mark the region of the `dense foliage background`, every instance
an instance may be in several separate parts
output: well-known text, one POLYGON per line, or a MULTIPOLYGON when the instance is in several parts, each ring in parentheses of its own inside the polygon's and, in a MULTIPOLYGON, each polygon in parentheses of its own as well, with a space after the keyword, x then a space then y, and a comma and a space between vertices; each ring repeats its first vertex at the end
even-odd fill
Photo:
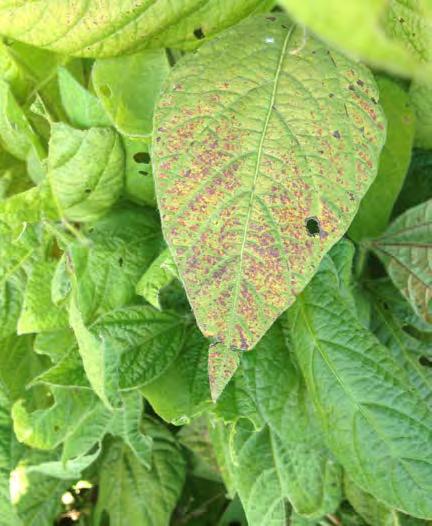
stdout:
POLYGON ((426 0, 263 0, 0 0, 0 441, 0 526, 94 525, 109 526, 307 526, 413 526, 432 523, 432 3, 426 0))

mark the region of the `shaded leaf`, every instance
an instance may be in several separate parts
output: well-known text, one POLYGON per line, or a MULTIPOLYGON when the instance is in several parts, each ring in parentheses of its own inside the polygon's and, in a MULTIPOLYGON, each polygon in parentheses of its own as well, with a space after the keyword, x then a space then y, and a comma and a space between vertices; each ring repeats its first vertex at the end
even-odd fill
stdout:
POLYGON ((152 149, 156 188, 164 232, 200 327, 204 334, 231 347, 246 349, 253 347, 279 314, 288 307, 313 275, 322 256, 342 235, 353 218, 359 201, 374 178, 379 154, 386 133, 374 80, 365 68, 328 49, 315 39, 304 41, 302 31, 295 28, 283 15, 252 17, 200 48, 196 54, 184 57, 173 70, 167 81, 155 115, 155 132, 152 149))
POLYGON ((416 313, 427 322, 432 322, 432 260, 431 256, 432 250, 432 200, 429 200, 407 211, 395 220, 380 238, 376 239, 372 242, 372 247, 383 262, 392 281, 410 303, 416 313))
POLYGON ((173 273, 172 269, 175 265, 170 254, 169 249, 165 249, 153 262, 138 282, 136 288, 136 293, 144 297, 151 305, 160 310, 161 308, 159 301, 159 293, 161 289, 171 283, 176 276, 176 272, 173 273))

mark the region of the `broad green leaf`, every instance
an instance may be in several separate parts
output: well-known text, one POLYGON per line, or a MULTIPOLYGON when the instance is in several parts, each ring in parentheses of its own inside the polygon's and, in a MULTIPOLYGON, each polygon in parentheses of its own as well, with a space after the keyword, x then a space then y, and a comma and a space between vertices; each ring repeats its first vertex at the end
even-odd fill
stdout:
POLYGON ((129 206, 115 209, 104 218, 93 224, 83 232, 90 243, 84 244, 78 240, 71 244, 66 251, 69 269, 76 278, 77 287, 76 292, 79 309, 86 323, 103 313, 128 304, 135 298, 135 288, 136 284, 148 266, 156 257, 160 251, 161 237, 157 215, 154 211, 143 207, 129 206))
POLYGON ((68 69, 61 67, 58 71, 58 79, 61 98, 63 106, 71 125, 80 128, 88 128, 100 126, 110 126, 110 121, 105 112, 99 99, 91 93, 83 86, 79 82, 68 69))
POLYGON ((398 514, 396 510, 392 510, 380 502, 371 495, 367 493, 357 486, 346 476, 344 479, 344 489, 347 498, 356 511, 365 519, 368 524, 375 526, 399 526, 400 524, 398 514))
POLYGON ((169 249, 165 249, 152 263, 136 285, 136 293, 142 296, 153 306, 159 310, 161 310, 159 299, 159 294, 162 288, 171 283, 176 276, 176 272, 173 273, 172 268, 175 265, 172 259, 169 249))
POLYGON ((419 82, 413 82, 410 87, 410 96, 415 112, 416 118, 415 141, 415 146, 421 148, 428 149, 432 149, 432 89, 430 85, 419 82))
POLYGON ((410 303, 416 313, 427 322, 432 322, 432 267, 431 263, 432 243, 432 199, 410 209, 396 219, 389 227, 382 236, 372 242, 372 247, 385 265, 388 273, 393 282, 410 303))
POLYGON ((0 8, 0 34, 34 45, 69 55, 90 56, 110 56, 127 54, 144 47, 195 47, 204 34, 207 38, 235 23, 255 10, 264 10, 273 4, 273 0, 232 0, 228 3, 223 0, 211 0, 204 3, 200 0, 189 0, 181 1, 163 0, 156 3, 148 0, 129 0, 114 4, 109 0, 79 0, 73 4, 66 4, 61 0, 54 0, 47 6, 42 0, 30 1, 13 0, 0 8))
POLYGON ((432 517, 432 470, 430 470, 432 414, 420 395, 412 389, 405 373, 388 350, 356 319, 351 307, 340 292, 338 275, 330 257, 326 256, 318 273, 288 312, 294 349, 325 432, 328 446, 356 484, 389 506, 418 517, 432 517))
POLYGON ((225 346, 224 344, 217 343, 210 345, 208 352, 208 371, 210 390, 213 402, 217 401, 224 389, 235 373, 238 367, 240 360, 239 353, 225 346))
POLYGON ((377 81, 380 92, 380 101, 387 119, 387 138, 380 159, 377 176, 362 201, 349 231, 350 238, 358 240, 379 235, 386 229, 395 202, 400 191, 410 162, 412 145, 414 137, 415 123, 413 112, 407 94, 399 85, 385 77, 378 77, 377 81))
POLYGON ((17 330, 18 334, 57 330, 68 326, 68 318, 66 310, 53 304, 51 297, 51 282, 56 265, 56 260, 38 262, 32 267, 31 272, 27 281, 21 313, 18 321, 17 330))
POLYGON ((123 142, 125 153, 125 194, 129 200, 138 204, 155 207, 156 201, 154 185, 148 140, 140 139, 136 139, 129 137, 123 137, 123 142))
POLYGON ((280 0, 280 2, 297 22, 306 26, 323 39, 350 55, 368 61, 373 65, 401 75, 428 76, 432 70, 430 66, 425 66, 424 62, 428 60, 431 43, 432 11, 428 0, 407 0, 403 2, 396 0, 367 0, 346 2, 342 0, 308 0, 300 2, 293 0, 280 0))
POLYGON ((168 422, 179 425, 187 423, 193 418, 205 410, 210 405, 210 394, 207 370, 207 358, 208 342, 195 327, 191 327, 187 332, 184 339, 183 346, 176 358, 164 372, 154 380, 142 387, 141 392, 150 403, 156 413, 168 422))
POLYGON ((161 85, 169 70, 167 55, 164 49, 156 49, 154 50, 145 50, 135 54, 116 58, 100 59, 95 62, 92 72, 92 79, 95 90, 107 113, 118 131, 125 135, 149 137, 152 131, 153 112, 156 99, 161 89, 161 85))
POLYGON ((330 50, 313 38, 304 39, 302 31, 291 24, 284 15, 249 18, 179 62, 167 80, 155 114, 155 130, 152 151, 156 188, 164 232, 200 327, 204 334, 231 347, 245 349, 253 347, 280 313, 291 304, 313 275, 323 255, 343 234, 352 220, 361 199, 375 176, 379 154, 385 138, 385 127, 375 82, 367 69, 330 50))
POLYGON ((148 470, 139 463, 126 444, 120 441, 111 442, 108 447, 103 457, 99 474, 99 494, 95 512, 94 525, 98 526, 102 523, 103 511, 108 513, 111 526, 128 526, 136 524, 142 526, 168 526, 171 514, 180 496, 185 475, 185 464, 177 444, 167 429, 147 419, 143 422, 143 431, 153 437, 152 469, 148 470))
POLYGON ((49 145, 48 166, 48 176, 54 198, 61 214, 71 221, 92 221, 105 214, 118 198, 123 188, 124 180, 124 155, 119 136, 112 130, 108 128, 91 128, 87 130, 78 130, 61 123, 57 123, 52 126, 52 131, 49 145))
POLYGON ((393 210, 393 217, 396 217, 410 208, 432 198, 432 151, 415 149, 413 151, 411 164, 401 192, 393 210))
POLYGON ((37 473, 51 477, 68 480, 81 478, 82 472, 92 464, 100 454, 100 448, 93 453, 79 457, 79 458, 71 460, 66 463, 62 460, 50 460, 34 465, 32 465, 26 468, 26 473, 37 473))
POLYGON ((40 140, 27 118, 23 110, 19 105, 14 96, 8 84, 0 79, 0 141, 3 147, 16 158, 26 162, 32 154, 41 160, 45 155, 44 149, 40 140))

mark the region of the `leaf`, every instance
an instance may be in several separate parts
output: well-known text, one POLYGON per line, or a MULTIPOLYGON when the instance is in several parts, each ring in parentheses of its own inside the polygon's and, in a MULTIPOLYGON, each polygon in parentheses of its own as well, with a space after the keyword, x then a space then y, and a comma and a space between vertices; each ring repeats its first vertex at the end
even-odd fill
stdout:
POLYGON ((432 500, 430 496, 431 479, 430 458, 431 454, 429 437, 432 424, 431 412, 418 393, 411 389, 404 372, 387 349, 356 319, 351 307, 340 293, 338 279, 331 258, 326 256, 320 270, 288 313, 295 352, 325 432, 327 445, 356 484, 389 506, 418 517, 432 517, 432 500))
POLYGON ((350 237, 357 241, 366 238, 380 235, 387 227, 394 204, 401 189, 409 165, 414 136, 415 124, 414 115, 406 92, 394 82, 385 77, 378 77, 377 81, 380 92, 380 101, 387 119, 387 138, 381 155, 377 176, 362 201, 356 216, 349 230, 350 237))
POLYGON ((88 128, 100 126, 110 126, 110 121, 105 112, 99 99, 80 84, 68 69, 61 67, 58 71, 58 79, 61 98, 64 109, 72 126, 80 128, 88 128))
POLYGON ((62 0, 55 0, 48 11, 43 1, 30 4, 7 4, 0 9, 0 33, 6 36, 68 55, 89 56, 108 56, 128 54, 143 47, 195 47, 200 36, 194 34, 198 27, 208 37, 235 23, 256 9, 264 10, 274 2, 255 0, 236 0, 226 3, 221 0, 211 0, 203 4, 198 0, 187 0, 181 3, 164 0, 156 5, 145 0, 131 1, 114 5, 108 0, 81 0, 72 5, 64 4, 62 0))
POLYGON ((415 137, 415 146, 421 148, 428 149, 432 149, 432 142, 431 138, 432 132, 432 90, 431 86, 423 82, 413 82, 410 87, 410 97, 415 113, 416 118, 415 137))
POLYGON ((345 477, 344 480, 344 487, 347 498, 357 512, 365 519, 368 524, 379 526, 399 526, 400 523, 397 511, 390 509, 354 484, 349 478, 345 477))
POLYGON ((66 310, 53 304, 51 297, 51 281, 56 265, 56 260, 42 261, 33 266, 26 285, 23 304, 17 328, 18 334, 57 330, 68 326, 68 319, 66 310))
POLYGON ((403 2, 396 0, 367 0, 360 2, 345 2, 341 0, 308 0, 304 2, 297 2, 293 0, 281 0, 281 3, 297 22, 305 25, 320 37, 350 55, 367 61, 379 68, 384 68, 395 74, 426 76, 430 74, 431 69, 424 65, 430 49, 430 29, 432 22, 432 13, 427 1, 420 0, 419 2, 410 0, 403 2))
POLYGON ((174 265, 169 249, 165 249, 153 262, 138 282, 136 288, 136 293, 142 296, 153 306, 161 311, 161 307, 159 301, 159 293, 161 289, 171 283, 176 276, 176 273, 171 270, 174 265))
POLYGON ((146 418, 143 426, 144 430, 152 436, 154 441, 152 467, 150 471, 144 468, 136 459, 126 445, 120 441, 111 442, 102 460, 99 476, 99 494, 95 512, 94 524, 97 526, 101 524, 104 510, 108 513, 111 526, 124 526, 134 524, 145 526, 150 525, 167 526, 172 512, 180 495, 185 475, 185 464, 177 445, 168 430, 146 418))
POLYGON ((123 143, 125 151, 125 178, 125 195, 133 202, 142 205, 156 207, 156 202, 154 184, 148 141, 141 139, 138 140, 130 137, 123 137, 123 143))
POLYGON ((92 221, 105 214, 118 198, 122 190, 124 182, 124 155, 119 136, 112 130, 108 128, 91 128, 85 131, 74 129, 62 123, 53 124, 49 146, 48 167, 48 177, 55 200, 61 214, 71 221, 92 221))
POLYGON ((251 17, 179 62, 167 80, 155 114, 155 134, 152 149, 156 188, 165 236, 192 305, 199 326, 205 335, 233 348, 248 349, 253 347, 280 313, 288 307, 313 275, 323 254, 340 238, 353 218, 359 201, 374 178, 379 154, 385 137, 384 117, 377 103, 377 90, 371 75, 363 66, 355 64, 311 38, 304 41, 302 33, 283 16, 251 17))
POLYGON ((381 237, 372 241, 372 247, 383 262, 392 281, 410 303, 416 313, 427 322, 432 322, 432 275, 431 271, 432 229, 432 200, 429 200, 407 211, 396 219, 381 237))
POLYGON ((118 131, 125 135, 149 137, 152 131, 153 109, 163 81, 169 70, 168 60, 165 50, 160 49, 142 51, 133 55, 127 55, 116 58, 100 59, 95 62, 92 72, 92 79, 95 90, 106 111, 118 131))
POLYGON ((76 292, 79 309, 86 323, 93 320, 101 314, 126 305, 135 299, 135 286, 146 269, 159 253, 161 240, 157 215, 153 210, 130 205, 114 209, 104 218, 93 224, 84 233, 90 244, 84 244, 78 240, 72 243, 66 250, 69 270, 76 276, 76 292))
POLYGON ((230 380, 235 373, 239 364, 240 358, 238 353, 226 347, 225 345, 219 343, 210 345, 208 353, 208 371, 210 390, 213 402, 216 402, 230 380))
POLYGON ((207 370, 207 358, 208 342, 195 327, 191 327, 186 333, 182 348, 175 359, 161 375, 141 388, 142 394, 149 402, 156 413, 167 422, 177 425, 186 424, 193 418, 202 413, 210 405, 210 394, 207 370))

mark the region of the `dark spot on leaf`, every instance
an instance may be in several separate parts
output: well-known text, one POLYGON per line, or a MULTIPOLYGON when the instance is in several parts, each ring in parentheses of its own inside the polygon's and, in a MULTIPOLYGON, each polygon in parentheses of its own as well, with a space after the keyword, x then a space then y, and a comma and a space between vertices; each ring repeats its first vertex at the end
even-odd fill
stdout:
POLYGON ((203 32, 201 27, 194 29, 193 33, 195 37, 195 38, 199 39, 203 39, 205 36, 203 32))
POLYGON ((288 30, 290 28, 286 26, 287 25, 282 24, 281 27, 288 30))
POLYGON ((363 135, 365 131, 364 127, 360 127, 359 130, 363 135))
POLYGON ((364 81, 363 81, 360 79, 357 80, 357 85, 362 86, 364 86, 364 81))
POLYGON ((53 428, 55 432, 58 432, 60 429, 58 425, 54 425, 53 428))
POLYGON ((349 90, 354 91, 355 91, 355 88, 353 84, 350 84, 348 87, 349 90))
POLYGON ((146 171, 140 170, 138 173, 142 175, 147 176, 148 174, 148 172, 146 171))
POLYGON ((123 266, 124 261, 122 257, 119 257, 118 262, 121 267, 123 266))
POLYGON ((103 84, 102 86, 101 84, 100 90, 103 96, 110 98, 112 94, 112 92, 110 88, 107 84, 103 84))
POLYGON ((334 96, 333 92, 332 94, 331 92, 329 95, 330 98, 333 98, 334 96))
POLYGON ((309 235, 313 237, 320 234, 320 227, 319 220, 315 217, 310 217, 306 219, 305 223, 306 229, 309 235))
POLYGON ((375 104, 377 104, 377 100, 373 97, 372 96, 370 100, 375 104))
POLYGON ((337 130, 336 130, 332 133, 333 137, 334 137, 338 139, 342 138, 341 137, 340 132, 337 130))
POLYGON ((136 152, 133 157, 135 161, 135 162, 139 163, 148 164, 150 161, 150 155, 146 152, 136 152))
POLYGON ((390 309, 389 308, 388 304, 385 302, 383 302, 383 308, 386 310, 390 309))
POLYGON ((272 22, 276 20, 276 17, 270 16, 265 18, 268 19, 266 20, 272 21, 272 22))
POLYGON ((86 188, 85 191, 86 195, 87 194, 91 193, 91 189, 90 188, 86 188))
POLYGON ((432 367, 432 360, 429 358, 425 356, 421 356, 419 359, 419 363, 423 366, 428 367, 432 367))
POLYGON ((400 17, 399 20, 399 21, 402 25, 405 21, 404 18, 400 17))

